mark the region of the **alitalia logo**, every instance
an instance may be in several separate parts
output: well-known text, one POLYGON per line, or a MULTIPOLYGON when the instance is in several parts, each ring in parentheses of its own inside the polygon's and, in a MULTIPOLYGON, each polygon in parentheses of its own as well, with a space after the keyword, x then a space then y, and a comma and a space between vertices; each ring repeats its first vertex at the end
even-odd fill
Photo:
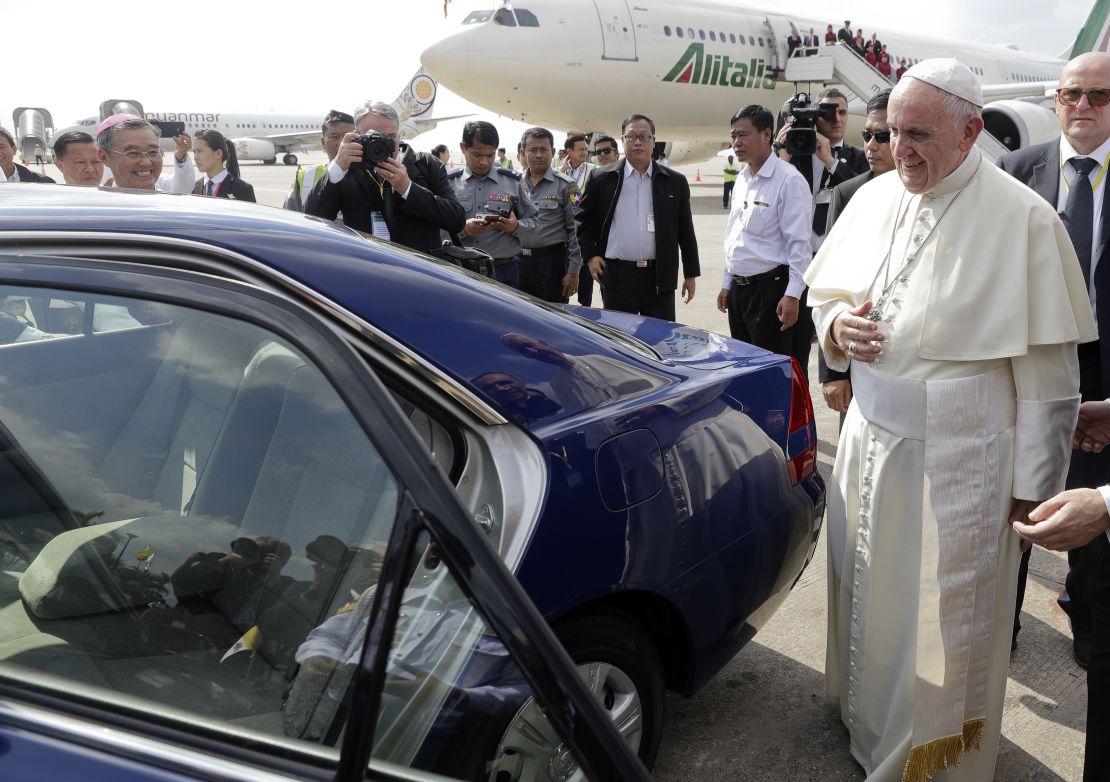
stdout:
POLYGON ((692 43, 662 80, 667 82, 775 90, 775 79, 771 74, 765 73, 766 65, 765 60, 752 58, 748 63, 733 61, 728 55, 706 54, 704 44, 700 43, 692 43))

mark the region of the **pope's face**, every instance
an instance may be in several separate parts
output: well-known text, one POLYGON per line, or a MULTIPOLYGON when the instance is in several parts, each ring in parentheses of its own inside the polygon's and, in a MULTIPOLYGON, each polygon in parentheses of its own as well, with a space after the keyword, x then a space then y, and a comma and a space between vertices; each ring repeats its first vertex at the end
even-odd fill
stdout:
POLYGON ((72 143, 66 146, 63 157, 55 160, 56 165, 62 173, 66 184, 89 186, 96 186, 100 184, 103 173, 103 164, 98 155, 96 145, 90 142, 85 143, 72 143))
MULTIPOLYGON (((1065 105, 1057 94, 1055 108, 1063 134, 1077 151, 1084 154, 1089 153, 1102 144, 1110 135, 1110 104, 1099 107, 1092 106, 1087 95, 1083 95, 1073 106, 1065 105)), ((1073 89, 1084 91, 1096 89, 1110 89, 1110 54, 1100 52, 1082 55, 1069 62, 1062 71, 1059 83, 1060 90, 1073 89)))
POLYGON ((917 79, 904 79, 892 94, 889 102, 887 116, 891 132, 891 149, 897 170, 907 190, 916 194, 927 192, 932 189, 957 168, 971 148, 983 126, 982 118, 975 117, 959 126, 945 111, 943 103, 946 93, 917 79))

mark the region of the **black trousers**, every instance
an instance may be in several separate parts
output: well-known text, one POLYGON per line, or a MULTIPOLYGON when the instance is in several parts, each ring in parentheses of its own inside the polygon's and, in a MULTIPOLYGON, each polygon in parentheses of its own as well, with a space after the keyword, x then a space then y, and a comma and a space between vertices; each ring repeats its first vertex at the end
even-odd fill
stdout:
POLYGON ((582 306, 592 306, 593 301, 594 281, 586 259, 584 257, 579 276, 579 286, 577 294, 577 302, 582 306))
POLYGON ((808 289, 802 292, 799 304, 799 310, 797 322, 787 332, 791 338, 789 353, 798 363, 803 377, 808 385, 808 372, 809 360, 815 332, 815 327, 812 316, 812 309, 808 305, 808 289))
POLYGON ((605 259, 605 266, 602 277, 601 290, 604 308, 612 310, 653 317, 670 321, 675 321, 675 289, 661 291, 657 286, 654 260, 643 267, 638 267, 634 264, 614 259, 605 259))
POLYGON ((736 181, 724 183, 723 198, 723 206, 727 208, 730 206, 731 196, 736 181))
POLYGON ((494 268, 494 279, 516 289, 520 289, 520 268, 518 258, 515 257, 510 259, 495 259, 494 268))
POLYGON ((1088 704, 1083 781, 1088 782, 1104 782, 1110 778, 1110 695, 1110 544, 1105 535, 1101 534, 1085 548, 1089 567, 1087 579, 1090 602, 1092 637, 1091 657, 1087 673, 1088 691, 1088 704))
POLYGON ((760 276, 749 284, 743 286, 734 280, 729 291, 728 318, 731 337, 780 354, 789 354, 791 345, 791 329, 783 331, 776 312, 777 306, 784 295, 789 281, 788 266, 779 266, 773 273, 760 276))
POLYGON ((548 302, 557 303, 566 303, 570 300, 562 294, 564 277, 567 265, 566 244, 544 248, 532 249, 530 254, 522 254, 520 261, 520 290, 548 302))

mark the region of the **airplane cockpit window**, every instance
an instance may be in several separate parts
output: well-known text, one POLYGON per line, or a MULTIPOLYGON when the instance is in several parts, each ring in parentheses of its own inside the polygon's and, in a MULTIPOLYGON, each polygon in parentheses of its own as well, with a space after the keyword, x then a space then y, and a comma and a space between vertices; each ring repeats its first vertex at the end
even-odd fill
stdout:
POLYGON ((478 10, 470 13, 462 22, 463 25, 476 24, 487 22, 493 17, 493 10, 478 10))
POLYGON ((516 21, 511 10, 507 8, 501 8, 495 13, 494 20, 494 24, 506 26, 516 26, 516 21))
POLYGON ((517 8, 515 11, 516 17, 519 25, 523 27, 539 27, 539 21, 533 12, 526 9, 517 8))

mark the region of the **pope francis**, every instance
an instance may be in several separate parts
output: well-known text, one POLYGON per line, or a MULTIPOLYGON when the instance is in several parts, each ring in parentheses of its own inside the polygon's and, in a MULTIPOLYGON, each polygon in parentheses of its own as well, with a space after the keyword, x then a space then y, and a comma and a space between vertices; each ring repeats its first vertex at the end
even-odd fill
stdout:
POLYGON ((1076 344, 1096 337, 1079 263, 1058 215, 1042 198, 982 159, 974 144, 983 127, 981 87, 969 68, 951 59, 933 59, 909 68, 889 99, 888 116, 897 171, 875 178, 857 192, 806 273, 813 314, 829 367, 851 370, 855 396, 843 425, 828 506, 829 615, 826 677, 850 734, 850 750, 872 781, 992 780, 999 739, 1021 543, 1008 524, 1062 489, 1080 400, 1076 344))

